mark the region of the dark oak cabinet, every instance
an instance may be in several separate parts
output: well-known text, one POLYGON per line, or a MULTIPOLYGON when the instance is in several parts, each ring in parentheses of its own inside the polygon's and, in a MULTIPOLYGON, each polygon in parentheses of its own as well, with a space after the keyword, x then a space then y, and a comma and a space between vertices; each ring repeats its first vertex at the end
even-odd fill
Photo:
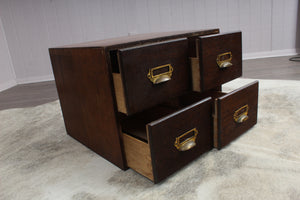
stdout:
POLYGON ((54 48, 49 49, 54 74, 67 133, 74 138, 95 152, 124 170, 129 167, 156 183, 164 179, 204 153, 215 147, 220 149, 226 145, 257 123, 258 81, 242 87, 228 93, 222 92, 221 85, 242 75, 242 32, 220 34, 218 29, 196 31, 186 31, 146 34, 84 43, 54 48))

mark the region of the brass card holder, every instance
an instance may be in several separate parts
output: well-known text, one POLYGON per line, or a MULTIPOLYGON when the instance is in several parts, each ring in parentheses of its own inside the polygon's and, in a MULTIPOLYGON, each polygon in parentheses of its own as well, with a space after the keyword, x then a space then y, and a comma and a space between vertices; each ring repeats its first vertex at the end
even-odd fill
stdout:
POLYGON ((248 118, 248 112, 249 108, 248 104, 243 106, 242 107, 235 111, 234 115, 233 117, 235 122, 240 123, 241 123, 245 122, 248 118))
POLYGON ((233 64, 231 63, 232 59, 232 54, 231 52, 227 52, 225 53, 219 54, 217 57, 216 61, 220 69, 221 68, 226 68, 232 66, 233 64))
POLYGON ((196 138, 198 134, 198 130, 195 128, 194 128, 190 130, 178 137, 176 137, 176 138, 174 146, 180 151, 186 151, 191 149, 196 146, 196 138), (184 140, 185 136, 189 136, 187 135, 193 133, 193 135, 185 139, 184 140), (184 141, 181 141, 182 140, 184 141))
POLYGON ((151 68, 148 73, 147 76, 153 84, 157 84, 165 82, 171 80, 173 70, 173 66, 172 68, 171 64, 165 64, 167 65, 162 65, 157 67, 151 68), (168 71, 158 74, 154 75, 154 71, 159 70, 164 68, 168 68, 168 71))

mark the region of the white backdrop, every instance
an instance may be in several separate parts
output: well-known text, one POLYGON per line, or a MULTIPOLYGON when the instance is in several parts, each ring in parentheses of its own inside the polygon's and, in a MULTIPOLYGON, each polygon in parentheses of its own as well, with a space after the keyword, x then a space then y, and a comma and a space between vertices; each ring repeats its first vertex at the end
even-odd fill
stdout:
POLYGON ((239 30, 243 31, 243 48, 244 58, 258 57, 263 56, 293 54, 296 50, 296 37, 298 0, 0 0, 0 15, 6 37, 1 32, 0 39, 0 52, 7 52, 1 55, 0 68, 2 74, 6 73, 8 75, 0 75, 0 86, 5 77, 13 77, 12 67, 14 70, 17 83, 22 83, 48 80, 53 78, 48 52, 48 48, 68 44, 134 34, 143 33, 176 30, 201 29, 210 28, 220 28, 222 32, 239 30), (5 57, 10 54, 11 58, 5 57), (6 41, 6 45, 1 44, 6 41))

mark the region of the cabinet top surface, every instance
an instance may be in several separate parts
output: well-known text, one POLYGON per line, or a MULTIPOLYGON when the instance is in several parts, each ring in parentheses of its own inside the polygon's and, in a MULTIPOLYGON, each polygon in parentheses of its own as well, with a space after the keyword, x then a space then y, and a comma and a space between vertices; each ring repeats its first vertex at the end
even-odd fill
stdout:
POLYGON ((214 34, 219 33, 219 29, 209 29, 205 30, 201 30, 179 31, 166 32, 154 33, 140 34, 134 35, 121 37, 102 40, 93 41, 87 42, 56 47, 54 48, 78 48, 97 47, 106 48, 110 50, 121 48, 130 47, 130 46, 139 45, 145 44, 151 42, 157 42, 185 37, 190 37, 210 34, 214 34))

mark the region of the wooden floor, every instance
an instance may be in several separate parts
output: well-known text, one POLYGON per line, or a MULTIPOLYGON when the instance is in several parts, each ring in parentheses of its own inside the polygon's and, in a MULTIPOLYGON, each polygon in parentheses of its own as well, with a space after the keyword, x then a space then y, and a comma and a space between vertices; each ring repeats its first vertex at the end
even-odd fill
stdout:
POLYGON ((2 92, 0 92, 0 110, 11 108, 15 108, 28 107, 34 106, 50 102, 58 99, 55 83, 54 81, 46 81, 48 82, 44 82, 28 84, 18 85, 2 92))
MULTIPOLYGON (((53 101, 58 99, 54 80, 48 82, 44 82, 29 84, 19 85, 2 92, 0 92, 0 110, 11 108, 15 108, 35 106, 53 101)), ((262 79, 273 79, 296 80, 300 80, 300 62, 295 62, 289 61, 289 57, 277 57, 273 58, 269 58, 248 60, 243 61, 243 77, 247 78, 262 79)))
POLYGON ((286 56, 284 57, 279 57, 269 58, 259 59, 247 60, 243 61, 243 77, 249 78, 264 79, 272 79, 293 80, 300 80, 300 62, 296 62, 290 61, 288 60, 293 56, 286 56))

